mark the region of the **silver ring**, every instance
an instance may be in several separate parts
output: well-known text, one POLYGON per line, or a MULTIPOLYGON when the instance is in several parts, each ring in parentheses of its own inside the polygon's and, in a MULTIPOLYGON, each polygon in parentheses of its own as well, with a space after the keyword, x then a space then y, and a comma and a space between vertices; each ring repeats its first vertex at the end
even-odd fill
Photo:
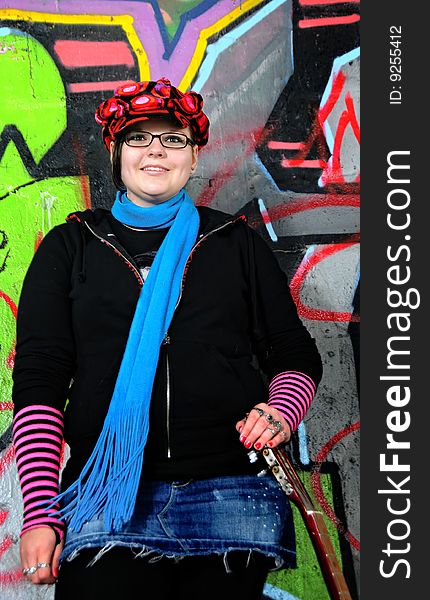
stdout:
POLYGON ((50 568, 50 563, 39 562, 37 565, 38 570, 40 568, 50 568))
POLYGON ((281 422, 276 420, 274 422, 273 420, 272 426, 276 428, 278 433, 281 430, 282 426, 281 422))
POLYGON ((38 570, 38 566, 33 566, 31 567, 22 569, 22 573, 25 577, 27 575, 31 575, 33 574, 38 570))
POLYGON ((261 418, 263 416, 266 414, 261 408, 257 407, 253 407, 253 410, 256 410, 261 418))
POLYGON ((274 437, 278 432, 278 431, 269 427, 266 429, 272 433, 272 437, 274 437))
POLYGON ((273 416, 271 414, 267 413, 265 417, 266 419, 269 423, 273 421, 273 416))

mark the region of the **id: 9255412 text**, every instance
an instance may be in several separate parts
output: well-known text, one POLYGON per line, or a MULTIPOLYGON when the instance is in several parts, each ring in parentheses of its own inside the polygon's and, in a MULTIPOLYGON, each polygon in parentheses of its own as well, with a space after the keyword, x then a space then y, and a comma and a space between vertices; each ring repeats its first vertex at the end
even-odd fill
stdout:
POLYGON ((402 88, 401 84, 402 78, 402 25, 392 25, 389 29, 389 78, 391 82, 389 96, 389 101, 390 105, 401 105, 402 101, 402 88))

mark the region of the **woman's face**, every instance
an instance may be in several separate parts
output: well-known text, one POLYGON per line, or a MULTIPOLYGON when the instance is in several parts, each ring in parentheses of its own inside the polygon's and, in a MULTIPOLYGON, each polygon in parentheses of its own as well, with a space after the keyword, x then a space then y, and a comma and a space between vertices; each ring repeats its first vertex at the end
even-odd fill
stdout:
MULTIPOLYGON (((159 138, 154 138, 151 144, 146 147, 130 147, 123 143, 121 153, 121 178, 127 190, 127 196, 129 200, 140 206, 151 206, 162 203, 177 194, 184 187, 197 164, 197 146, 188 145, 181 149, 166 148, 162 146, 159 138)), ((167 119, 155 119, 139 122, 129 128, 128 132, 145 131, 154 134, 169 132, 183 133, 191 138, 190 128, 180 128, 167 119)), ((113 143, 111 149, 111 157, 113 149, 113 143)))

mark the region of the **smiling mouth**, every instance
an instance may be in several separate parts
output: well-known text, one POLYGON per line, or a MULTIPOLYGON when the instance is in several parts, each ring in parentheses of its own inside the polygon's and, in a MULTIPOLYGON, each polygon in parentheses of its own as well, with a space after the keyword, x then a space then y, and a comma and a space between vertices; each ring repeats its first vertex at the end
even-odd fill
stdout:
POLYGON ((160 167, 151 166, 145 167, 144 167, 140 170, 146 173, 163 173, 168 172, 168 169, 160 167))

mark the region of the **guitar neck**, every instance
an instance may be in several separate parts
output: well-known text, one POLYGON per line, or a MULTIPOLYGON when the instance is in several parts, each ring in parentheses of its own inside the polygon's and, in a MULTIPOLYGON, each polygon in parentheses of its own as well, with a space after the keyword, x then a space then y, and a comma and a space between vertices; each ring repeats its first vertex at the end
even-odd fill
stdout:
POLYGON ((307 512, 306 517, 302 514, 316 553, 320 566, 321 570, 332 600, 352 600, 342 571, 334 551, 324 520, 322 513, 318 512, 313 513, 307 512))
POLYGON ((352 600, 348 587, 333 548, 331 540, 327 530, 322 512, 317 509, 302 482, 298 476, 285 450, 279 447, 272 450, 265 448, 262 454, 281 487, 298 509, 304 521, 313 545, 331 600, 352 600))

